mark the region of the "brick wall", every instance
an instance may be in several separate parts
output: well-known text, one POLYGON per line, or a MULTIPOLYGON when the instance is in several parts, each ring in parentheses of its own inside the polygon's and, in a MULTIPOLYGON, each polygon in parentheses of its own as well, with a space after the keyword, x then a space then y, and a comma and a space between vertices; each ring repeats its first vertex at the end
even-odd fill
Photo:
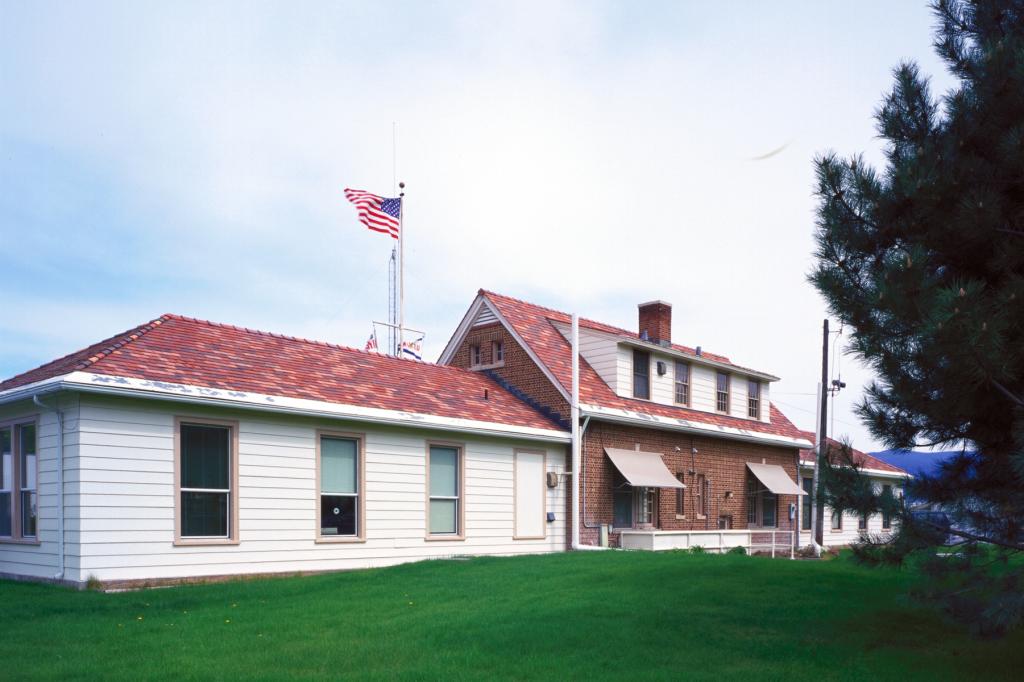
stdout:
POLYGON ((449 363, 450 365, 470 369, 470 346, 479 344, 480 348, 482 366, 486 367, 540 404, 558 413, 565 422, 569 421, 570 411, 569 404, 523 349, 499 322, 489 325, 471 329, 449 363), (504 363, 496 367, 492 354, 492 341, 503 341, 504 363))
MULTIPOLYGON (((797 449, 765 446, 722 439, 694 436, 672 432, 591 421, 584 438, 583 451, 585 489, 581 501, 581 543, 599 544, 599 529, 585 526, 613 522, 612 493, 615 468, 603 450, 607 447, 634 450, 639 443, 639 450, 662 453, 666 465, 673 474, 685 473, 685 518, 676 518, 676 489, 663 489, 656 492, 655 527, 662 530, 717 530, 719 516, 731 516, 732 529, 747 529, 747 462, 778 464, 797 482, 797 449), (698 518, 696 511, 696 477, 702 473, 710 483, 707 518, 698 518), (692 448, 697 448, 698 454, 691 455, 692 448)), ((795 530, 795 522, 789 519, 788 504, 798 502, 797 496, 779 496, 777 508, 778 530, 795 530)), ((611 544, 618 545, 618 533, 612 533, 611 544)))

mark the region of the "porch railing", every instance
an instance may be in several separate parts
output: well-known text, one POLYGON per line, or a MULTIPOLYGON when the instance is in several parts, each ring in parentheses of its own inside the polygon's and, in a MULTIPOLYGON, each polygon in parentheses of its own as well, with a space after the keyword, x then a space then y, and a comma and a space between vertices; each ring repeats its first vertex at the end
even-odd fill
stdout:
POLYGON ((678 530, 620 530, 620 545, 625 549, 654 550, 689 549, 700 545, 705 551, 725 552, 736 547, 742 547, 751 552, 768 552, 773 557, 788 554, 791 559, 795 556, 794 531, 767 529, 717 530, 696 531, 678 530))

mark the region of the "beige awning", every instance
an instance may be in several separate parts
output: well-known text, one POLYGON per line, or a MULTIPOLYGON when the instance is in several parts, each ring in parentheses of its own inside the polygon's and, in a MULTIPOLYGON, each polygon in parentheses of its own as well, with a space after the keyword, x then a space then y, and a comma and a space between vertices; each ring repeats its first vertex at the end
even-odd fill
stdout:
POLYGON ((631 485, 638 487, 671 488, 685 488, 686 486, 675 477, 665 465, 660 453, 647 452, 610 448, 604 450, 615 466, 631 485))
POLYGON ((805 491, 798 486, 789 476, 780 465, 752 463, 748 462, 747 466, 757 479, 772 493, 790 495, 806 495, 805 491))

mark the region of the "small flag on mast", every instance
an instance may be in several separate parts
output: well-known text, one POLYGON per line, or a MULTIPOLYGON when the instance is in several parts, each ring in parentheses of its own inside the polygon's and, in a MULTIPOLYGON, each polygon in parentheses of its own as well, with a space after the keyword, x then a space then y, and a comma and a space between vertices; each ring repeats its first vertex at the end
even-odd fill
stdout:
POLYGON ((346 188, 344 192, 347 199, 356 206, 360 220, 368 229, 390 235, 394 239, 399 239, 401 203, 401 198, 386 198, 363 191, 346 188))
POLYGON ((413 341, 403 341, 401 345, 401 357, 406 358, 411 358, 417 360, 422 360, 422 344, 424 337, 420 336, 419 338, 413 341))
POLYGON ((373 330, 366 344, 365 349, 367 351, 374 352, 378 352, 378 347, 375 330, 373 330))

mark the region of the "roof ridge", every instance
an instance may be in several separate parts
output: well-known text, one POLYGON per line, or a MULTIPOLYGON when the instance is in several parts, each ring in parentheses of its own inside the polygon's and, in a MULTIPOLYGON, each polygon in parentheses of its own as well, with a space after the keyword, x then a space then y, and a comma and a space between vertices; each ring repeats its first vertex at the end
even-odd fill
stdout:
POLYGON ((446 370, 454 370, 480 376, 480 373, 469 369, 409 358, 393 356, 341 344, 302 337, 250 328, 232 324, 218 322, 176 314, 167 313, 160 319, 171 319, 238 331, 245 333, 275 338, 345 351, 349 351, 387 360, 416 363, 421 366, 436 367, 446 370))

